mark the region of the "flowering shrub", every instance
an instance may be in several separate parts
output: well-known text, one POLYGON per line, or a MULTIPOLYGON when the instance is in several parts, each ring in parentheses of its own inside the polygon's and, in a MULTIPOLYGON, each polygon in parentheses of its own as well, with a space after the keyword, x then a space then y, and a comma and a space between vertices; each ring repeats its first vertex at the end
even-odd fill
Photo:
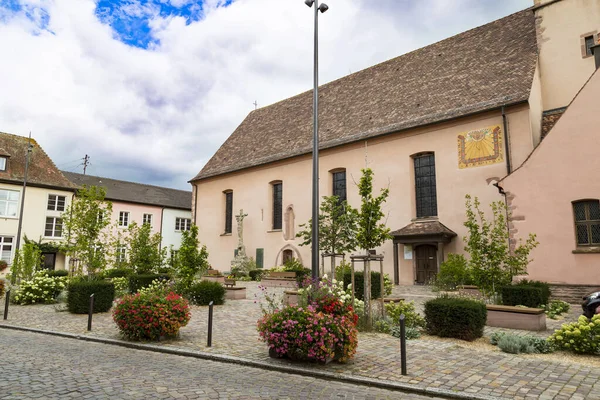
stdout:
POLYGON ((260 336, 268 345, 271 353, 279 357, 288 357, 292 359, 325 362, 335 359, 341 362, 345 362, 354 356, 358 342, 357 331, 358 315, 354 312, 351 297, 343 288, 343 283, 334 280, 330 281, 325 277, 322 281, 306 279, 303 283, 303 289, 299 289, 299 305, 285 307, 281 309, 275 308, 273 302, 268 310, 263 309, 265 315, 258 323, 258 329, 260 336))
POLYGON ((401 315, 404 314, 405 318, 405 323, 406 327, 417 328, 421 328, 425 326, 425 321, 423 317, 415 311, 414 301, 409 302, 401 301, 397 302, 399 303, 391 302, 385 305, 385 309, 388 316, 393 322, 393 324, 399 325, 399 320, 401 315))
POLYGON ((55 302, 55 298, 66 285, 66 278, 62 277, 48 277, 44 271, 37 271, 34 275, 31 281, 23 281, 21 282, 18 290, 12 299, 13 303, 22 305, 40 303, 47 304, 55 302))
POLYGON ((178 333, 180 328, 187 325, 191 317, 188 302, 179 295, 173 292, 166 293, 159 291, 150 291, 145 293, 139 293, 132 295, 127 295, 120 299, 113 311, 113 318, 123 336, 132 340, 157 340, 163 337, 175 337, 178 333))
POLYGON ((115 293, 116 297, 121 297, 129 292, 129 281, 127 277, 115 277, 111 279, 111 281, 115 287, 115 293))
POLYGON ((261 338, 268 344, 270 351, 274 353, 279 357, 288 357, 292 359, 322 362, 326 362, 335 359, 341 362, 345 362, 354 356, 358 342, 355 324, 352 314, 340 315, 328 314, 318 311, 312 306, 305 307, 295 306, 289 306, 280 311, 265 315, 258 323, 258 330, 261 338))
POLYGON ((600 350, 600 314, 596 314, 591 320, 584 316, 580 316, 577 322, 563 324, 561 328, 555 331, 547 340, 559 349, 564 350, 572 351, 576 353, 587 354, 598 354, 600 350))

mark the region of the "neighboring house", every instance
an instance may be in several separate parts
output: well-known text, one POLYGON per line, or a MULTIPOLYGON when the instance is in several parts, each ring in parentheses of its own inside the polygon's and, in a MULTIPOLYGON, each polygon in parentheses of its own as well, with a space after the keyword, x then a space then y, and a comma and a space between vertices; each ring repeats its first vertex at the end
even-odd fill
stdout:
MULTIPOLYGON (((575 292, 572 288, 560 288, 563 295, 585 294, 586 290, 595 291, 600 289, 600 275, 598 271, 600 264, 600 181, 597 176, 600 169, 600 129, 598 107, 600 92, 600 71, 596 71, 545 139, 524 164, 502 180, 499 184, 504 190, 513 213, 511 224, 512 240, 525 239, 528 232, 536 232, 541 246, 533 255, 534 260, 529 267, 529 277, 557 283, 590 285, 575 292)), ((580 296, 570 296, 580 301, 580 296)))
MULTIPOLYGON (((57 169, 53 162, 35 140, 6 133, 0 133, 0 258, 11 264, 14 258, 17 242, 17 236, 23 191, 23 184, 28 146, 31 145, 31 150, 25 194, 20 246, 22 248, 25 236, 31 240, 44 243, 57 243, 63 241, 63 235, 61 214, 71 202, 76 187, 57 169)), ((45 267, 49 269, 62 269, 65 265, 65 255, 55 250, 43 253, 45 267)), ((7 269, 0 274, 7 274, 7 269)))
MULTIPOLYGON (((320 89, 320 129, 319 190, 321 196, 338 194, 355 207, 361 206, 356 184, 365 165, 373 169, 375 193, 388 186, 391 194, 384 208, 394 238, 376 250, 384 256, 384 270, 393 275, 396 284, 427 283, 436 273, 449 252, 464 253, 465 194, 477 196, 487 211, 489 203, 503 199, 494 184, 524 162, 562 112, 595 69, 586 47, 590 39, 596 40, 600 22, 600 1, 556 0, 536 3, 533 7, 323 85, 320 89)), ((200 241, 208 246, 210 262, 216 269, 228 269, 237 247, 234 216, 242 209, 248 215, 244 220, 244 242, 248 254, 256 255, 259 264, 266 268, 281 264, 286 258, 295 257, 310 267, 310 247, 299 247, 300 240, 295 238, 299 225, 308 221, 311 213, 312 90, 250 113, 191 182, 193 186, 193 210, 193 220, 199 227, 200 241)))
MULTIPOLYGON (((138 183, 124 181, 63 171, 64 175, 72 182, 79 187, 86 186, 95 186, 104 188, 106 192, 106 199, 112 202, 113 210, 111 221, 116 223, 117 230, 126 230, 133 221, 139 225, 146 223, 151 225, 153 233, 160 233, 162 237, 161 247, 173 248, 173 250, 178 250, 181 242, 181 232, 190 229, 191 223, 191 205, 192 196, 191 192, 138 183)), ((127 256, 123 253, 122 258, 127 256)))

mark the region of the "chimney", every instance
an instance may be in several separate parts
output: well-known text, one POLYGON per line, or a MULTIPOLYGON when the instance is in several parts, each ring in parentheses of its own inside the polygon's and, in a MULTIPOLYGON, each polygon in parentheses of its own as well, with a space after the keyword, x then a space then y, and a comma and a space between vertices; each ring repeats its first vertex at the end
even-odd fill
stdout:
POLYGON ((592 53, 594 55, 595 61, 595 65, 596 69, 599 69, 600 67, 600 40, 599 43, 591 47, 592 53))

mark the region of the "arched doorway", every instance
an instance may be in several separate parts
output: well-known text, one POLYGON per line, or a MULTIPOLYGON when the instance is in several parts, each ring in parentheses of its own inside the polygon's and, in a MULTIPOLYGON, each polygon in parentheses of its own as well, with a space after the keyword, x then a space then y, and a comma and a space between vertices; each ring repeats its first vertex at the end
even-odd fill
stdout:
POLYGON ((420 245, 414 248, 415 257, 416 279, 416 283, 421 284, 428 284, 437 275, 437 247, 433 245, 420 245))

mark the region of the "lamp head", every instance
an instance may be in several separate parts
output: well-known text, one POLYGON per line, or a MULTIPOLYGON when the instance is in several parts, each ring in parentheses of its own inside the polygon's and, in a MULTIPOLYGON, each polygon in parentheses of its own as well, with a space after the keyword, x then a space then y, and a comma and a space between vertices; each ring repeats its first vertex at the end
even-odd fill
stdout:
POLYGON ((314 2, 314 0, 305 0, 305 4, 310 7, 312 7, 312 6, 314 2))
POLYGON ((319 11, 322 13, 324 13, 330 8, 324 3, 322 3, 319 7, 319 11))

